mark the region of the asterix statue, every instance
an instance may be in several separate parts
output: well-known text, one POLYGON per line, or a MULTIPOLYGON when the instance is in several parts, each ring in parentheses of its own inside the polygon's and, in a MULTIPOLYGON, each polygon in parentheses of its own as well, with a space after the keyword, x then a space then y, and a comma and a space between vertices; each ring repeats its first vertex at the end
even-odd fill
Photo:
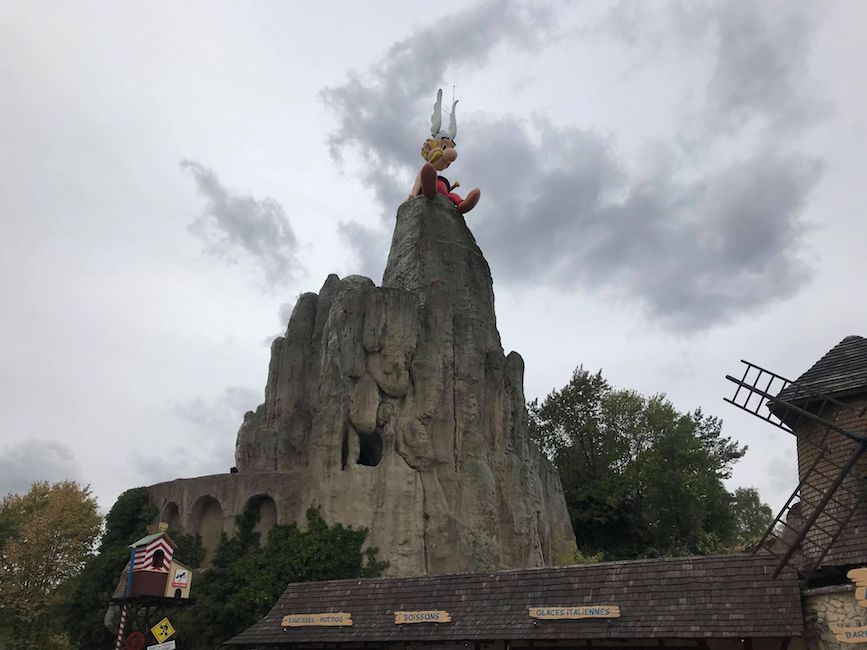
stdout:
POLYGON ((433 199, 437 193, 444 195, 454 203, 458 212, 465 213, 471 210, 477 203, 480 197, 480 190, 476 188, 471 190, 465 199, 452 192, 460 183, 450 184, 446 178, 437 173, 446 169, 458 157, 455 149, 456 123, 455 108, 458 100, 453 101, 448 132, 441 130, 442 122, 442 90, 439 88, 431 120, 431 137, 426 140, 421 149, 421 155, 426 161, 415 179, 410 198, 413 198, 422 194, 429 199, 433 199))

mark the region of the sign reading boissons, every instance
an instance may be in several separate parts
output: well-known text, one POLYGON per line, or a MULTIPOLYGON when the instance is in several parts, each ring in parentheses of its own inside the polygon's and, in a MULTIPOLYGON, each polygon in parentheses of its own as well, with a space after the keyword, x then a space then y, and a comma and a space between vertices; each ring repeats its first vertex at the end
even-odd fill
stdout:
POLYGON ((449 612, 441 610, 425 610, 421 611, 395 611, 395 617, 394 622, 399 625, 404 624, 429 623, 447 623, 452 621, 451 616, 449 612))

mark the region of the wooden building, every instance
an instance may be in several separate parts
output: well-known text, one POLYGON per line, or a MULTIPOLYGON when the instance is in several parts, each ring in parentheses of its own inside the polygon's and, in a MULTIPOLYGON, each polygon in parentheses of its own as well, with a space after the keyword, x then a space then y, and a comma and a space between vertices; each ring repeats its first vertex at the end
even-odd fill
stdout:
POLYGON ((795 380, 794 384, 781 392, 779 397, 853 435, 848 436, 810 419, 783 415, 797 437, 797 459, 800 484, 796 500, 787 516, 785 533, 796 531, 813 515, 818 512, 816 521, 797 548, 792 562, 801 571, 805 644, 812 650, 829 650, 849 647, 853 643, 867 643, 867 601, 860 597, 853 577, 867 562, 867 453, 856 454, 867 432, 867 339, 860 336, 847 336, 795 380), (822 507, 822 498, 841 474, 845 476, 830 500, 822 507), (850 461, 854 461, 849 470, 844 469, 850 461))
POLYGON ((384 648, 406 650, 427 648, 488 650, 595 647, 628 648, 699 647, 709 650, 794 650, 800 646, 803 626, 800 591, 796 571, 788 570, 776 579, 770 578, 775 563, 767 555, 732 555, 668 559, 655 559, 488 573, 292 584, 265 618, 230 641, 228 645, 251 648, 384 648), (420 622, 405 623, 408 613, 420 622), (323 623, 321 614, 336 614, 323 623))

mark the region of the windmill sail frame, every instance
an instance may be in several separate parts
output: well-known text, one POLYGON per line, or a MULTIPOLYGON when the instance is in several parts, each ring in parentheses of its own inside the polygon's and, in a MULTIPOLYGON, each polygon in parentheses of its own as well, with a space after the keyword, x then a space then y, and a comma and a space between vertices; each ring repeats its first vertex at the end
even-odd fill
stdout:
MULTIPOLYGON (((837 423, 843 414, 853 412, 852 406, 826 394, 817 392, 758 365, 742 360, 745 367, 743 376, 739 379, 727 374, 726 379, 737 387, 732 398, 724 397, 725 401, 795 436, 799 442, 799 457, 802 451, 801 445, 816 455, 799 470, 800 481, 753 551, 769 551, 780 558, 773 575, 777 576, 796 553, 802 553, 799 571, 808 577, 818 570, 828 553, 845 529, 867 493, 867 482, 852 475, 852 470, 867 449, 867 434, 851 430, 837 423), (837 434, 855 443, 847 459, 841 463, 834 457, 840 455, 828 446, 835 446, 837 434), (806 521, 793 522, 796 506, 800 512, 802 506, 809 507, 806 521), (802 430, 810 424, 821 428, 820 440, 814 440, 815 436, 802 430), (767 409, 767 416, 760 412, 763 406, 767 409), (825 471, 828 466, 834 470, 830 474, 825 471), (805 541, 810 541, 805 550, 805 541)), ((862 418, 866 407, 854 411, 858 418, 862 418)))

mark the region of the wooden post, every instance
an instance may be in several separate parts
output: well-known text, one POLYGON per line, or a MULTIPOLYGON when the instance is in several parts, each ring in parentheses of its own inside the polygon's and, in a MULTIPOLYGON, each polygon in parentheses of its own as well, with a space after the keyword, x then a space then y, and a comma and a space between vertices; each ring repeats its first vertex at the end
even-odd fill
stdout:
POLYGON ((116 639, 115 650, 121 650, 123 643, 123 635, 126 623, 128 605, 124 604, 121 608, 121 613, 117 636, 116 639))

